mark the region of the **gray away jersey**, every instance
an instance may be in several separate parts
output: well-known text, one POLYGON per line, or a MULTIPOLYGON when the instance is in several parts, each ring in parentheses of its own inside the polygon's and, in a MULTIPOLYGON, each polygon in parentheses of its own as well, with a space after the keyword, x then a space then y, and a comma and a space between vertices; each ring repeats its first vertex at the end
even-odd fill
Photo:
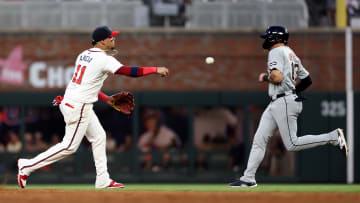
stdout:
POLYGON ((303 67, 299 58, 295 54, 293 50, 287 46, 281 46, 270 50, 268 57, 268 68, 267 70, 269 75, 272 70, 277 69, 282 73, 283 77, 281 84, 277 85, 269 83, 268 93, 270 97, 274 95, 281 94, 286 92, 290 92, 295 89, 296 81, 297 78, 302 79, 306 78, 310 73, 303 67))

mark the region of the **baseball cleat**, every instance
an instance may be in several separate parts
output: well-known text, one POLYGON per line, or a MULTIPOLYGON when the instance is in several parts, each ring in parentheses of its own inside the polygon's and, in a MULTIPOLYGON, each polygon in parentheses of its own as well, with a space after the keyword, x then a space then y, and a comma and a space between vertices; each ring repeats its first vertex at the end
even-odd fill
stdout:
POLYGON ((337 130, 338 134, 338 139, 339 147, 341 151, 345 156, 346 157, 348 157, 348 148, 344 134, 342 129, 338 128, 337 130))
POLYGON ((228 185, 230 187, 243 187, 252 188, 257 187, 257 186, 256 182, 247 182, 240 180, 233 182, 228 185))
POLYGON ((106 187, 110 189, 124 188, 124 185, 120 183, 118 183, 114 181, 112 181, 109 186, 106 187))
POLYGON ((21 188, 25 188, 28 177, 27 175, 22 175, 18 174, 17 177, 18 184, 21 188))
POLYGON ((28 176, 24 174, 21 173, 19 162, 20 162, 20 159, 17 161, 18 169, 17 179, 19 187, 24 188, 25 188, 27 182, 28 176))

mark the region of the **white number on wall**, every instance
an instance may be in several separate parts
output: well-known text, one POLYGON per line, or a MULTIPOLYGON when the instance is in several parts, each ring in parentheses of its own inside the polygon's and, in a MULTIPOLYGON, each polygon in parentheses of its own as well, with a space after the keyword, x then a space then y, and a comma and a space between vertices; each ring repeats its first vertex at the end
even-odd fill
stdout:
POLYGON ((325 100, 321 102, 321 115, 325 117, 342 117, 346 115, 346 111, 345 102, 343 101, 327 101, 325 100))

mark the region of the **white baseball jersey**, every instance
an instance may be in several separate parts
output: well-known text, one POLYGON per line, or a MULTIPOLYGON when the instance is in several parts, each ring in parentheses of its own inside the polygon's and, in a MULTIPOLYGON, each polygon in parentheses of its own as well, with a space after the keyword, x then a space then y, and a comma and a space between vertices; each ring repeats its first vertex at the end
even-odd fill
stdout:
POLYGON ((107 55, 104 51, 98 48, 92 48, 84 51, 77 57, 73 76, 71 80, 67 86, 64 97, 78 102, 85 103, 92 103, 98 101, 98 94, 100 90, 103 85, 104 80, 108 77, 108 73, 114 73, 123 66, 119 61, 112 56, 107 55))
POLYGON ((26 175, 30 175, 33 171, 60 160, 76 151, 80 145, 84 136, 86 136, 87 140, 91 143, 96 172, 95 188, 107 188, 112 182, 107 168, 106 145, 106 134, 100 122, 93 109, 93 102, 97 101, 99 92, 109 72, 114 73, 123 65, 113 57, 106 54, 103 50, 96 48, 92 48, 81 53, 77 58, 73 77, 68 85, 63 99, 59 107, 62 114, 63 114, 66 125, 64 138, 61 142, 53 146, 44 152, 31 159, 19 159, 18 164, 19 174, 26 175))
POLYGON ((270 97, 274 95, 281 94, 286 92, 290 92, 295 90, 296 80, 297 78, 302 79, 306 78, 310 73, 302 66, 300 59, 296 55, 292 49, 287 46, 281 46, 270 50, 268 57, 268 74, 270 74, 271 70, 276 69, 282 73, 283 77, 283 81, 278 85, 273 84, 269 83, 268 93, 270 97))

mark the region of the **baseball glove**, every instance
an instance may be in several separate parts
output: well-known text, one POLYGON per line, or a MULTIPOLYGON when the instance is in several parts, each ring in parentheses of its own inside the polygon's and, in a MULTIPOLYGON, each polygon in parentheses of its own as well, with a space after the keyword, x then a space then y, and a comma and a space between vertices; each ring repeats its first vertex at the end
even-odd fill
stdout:
POLYGON ((125 114, 131 114, 131 112, 134 108, 135 104, 134 101, 134 97, 132 93, 131 92, 123 91, 122 92, 115 94, 110 97, 114 98, 112 100, 112 107, 116 110, 121 112, 125 114))

